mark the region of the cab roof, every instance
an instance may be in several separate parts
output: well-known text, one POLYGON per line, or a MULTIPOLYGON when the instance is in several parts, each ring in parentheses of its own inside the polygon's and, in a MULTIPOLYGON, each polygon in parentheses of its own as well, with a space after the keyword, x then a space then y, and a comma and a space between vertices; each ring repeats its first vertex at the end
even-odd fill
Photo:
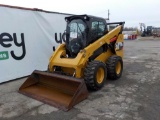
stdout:
POLYGON ((74 19, 79 19, 77 18, 81 19, 86 20, 88 21, 92 19, 100 21, 106 21, 104 18, 100 17, 98 17, 90 15, 85 14, 83 15, 74 15, 67 17, 65 17, 66 22, 67 21, 70 21, 74 19))

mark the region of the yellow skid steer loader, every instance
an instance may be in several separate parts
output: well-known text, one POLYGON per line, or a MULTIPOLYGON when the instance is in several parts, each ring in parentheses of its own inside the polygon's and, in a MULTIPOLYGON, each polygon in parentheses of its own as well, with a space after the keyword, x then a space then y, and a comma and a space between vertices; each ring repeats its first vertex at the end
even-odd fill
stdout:
POLYGON ((124 22, 110 23, 106 23, 106 20, 102 18, 86 15, 72 15, 74 16, 66 17, 65 19, 67 23, 66 31, 64 33, 62 37, 65 41, 65 43, 60 45, 53 54, 50 59, 48 68, 47 72, 38 71, 34 71, 23 84, 20 88, 19 92, 48 104, 52 105, 61 109, 67 111, 77 104, 88 97, 88 89, 97 90, 103 87, 104 83, 107 78, 115 80, 121 77, 123 69, 123 36, 122 32, 124 24, 124 22), (117 24, 117 27, 110 31, 107 29, 109 24, 117 24))

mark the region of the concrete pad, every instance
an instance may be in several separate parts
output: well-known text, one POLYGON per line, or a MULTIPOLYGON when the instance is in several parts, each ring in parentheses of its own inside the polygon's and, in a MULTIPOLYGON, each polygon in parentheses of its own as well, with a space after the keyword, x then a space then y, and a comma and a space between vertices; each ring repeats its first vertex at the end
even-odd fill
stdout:
POLYGON ((124 60, 124 68, 122 77, 118 80, 114 81, 108 80, 107 81, 102 89, 98 91, 94 92, 89 92, 89 98, 74 106, 74 108, 67 112, 61 111, 54 107, 45 104, 31 98, 25 96, 17 92, 19 88, 26 78, 21 79, 3 84, 0 85, 0 120, 36 120, 72 120, 160 120, 160 113, 159 115, 160 108, 160 73, 160 39, 151 40, 149 38, 144 41, 143 40, 125 41, 124 43, 125 47, 124 60))

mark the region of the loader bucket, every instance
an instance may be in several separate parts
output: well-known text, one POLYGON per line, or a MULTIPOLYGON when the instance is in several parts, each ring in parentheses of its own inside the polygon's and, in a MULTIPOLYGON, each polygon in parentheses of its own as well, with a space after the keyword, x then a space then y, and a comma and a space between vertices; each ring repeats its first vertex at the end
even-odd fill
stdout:
POLYGON ((22 85, 19 89, 19 92, 23 94, 38 100, 53 106, 63 110, 66 111, 70 110, 73 106, 77 104, 88 97, 88 91, 86 87, 85 83, 83 79, 79 79, 77 78, 71 77, 64 75, 60 75, 55 73, 51 73, 39 71, 34 71, 30 76, 22 85))

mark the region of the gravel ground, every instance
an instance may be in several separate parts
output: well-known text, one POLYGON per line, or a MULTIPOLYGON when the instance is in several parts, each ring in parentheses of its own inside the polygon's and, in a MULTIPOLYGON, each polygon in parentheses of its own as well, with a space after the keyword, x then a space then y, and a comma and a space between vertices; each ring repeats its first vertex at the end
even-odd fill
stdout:
POLYGON ((89 92, 89 97, 85 100, 78 104, 71 109, 68 113, 30 98, 18 93, 18 89, 21 85, 26 79, 26 78, 21 79, 3 84, 0 85, 0 120, 62 120, 160 120, 160 74, 160 39, 146 39, 142 39, 134 40, 126 40, 125 43, 124 68, 122 77, 118 80, 114 81, 107 80, 104 87, 100 90, 96 92, 89 92))

